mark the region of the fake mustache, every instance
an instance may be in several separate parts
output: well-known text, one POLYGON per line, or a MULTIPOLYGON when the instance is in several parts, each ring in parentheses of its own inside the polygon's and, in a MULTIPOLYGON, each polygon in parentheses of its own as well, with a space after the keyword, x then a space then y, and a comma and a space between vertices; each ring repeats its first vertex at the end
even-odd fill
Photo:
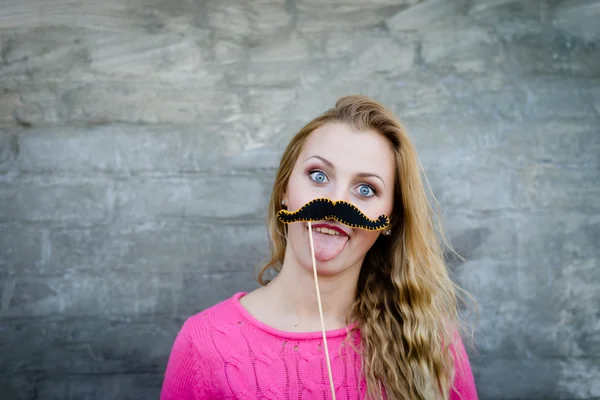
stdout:
POLYGON ((318 198, 310 201, 297 210, 292 212, 282 209, 277 214, 278 219, 282 222, 287 224, 299 221, 303 222, 308 221, 312 222, 330 219, 333 219, 352 228, 356 228, 375 231, 386 228, 390 222, 389 217, 383 214, 375 220, 370 219, 353 204, 343 201, 335 201, 325 198, 318 198))

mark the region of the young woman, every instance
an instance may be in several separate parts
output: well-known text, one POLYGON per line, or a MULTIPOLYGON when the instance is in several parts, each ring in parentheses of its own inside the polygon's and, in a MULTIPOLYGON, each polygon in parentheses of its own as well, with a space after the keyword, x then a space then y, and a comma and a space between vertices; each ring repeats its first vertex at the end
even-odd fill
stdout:
POLYGON ((352 96, 339 99, 335 106, 305 126, 291 141, 283 154, 270 199, 268 221, 272 257, 259 274, 260 288, 250 293, 240 293, 188 319, 176 338, 166 371, 160 399, 333 399, 332 386, 336 399, 477 399, 471 368, 459 332, 457 309, 457 288, 449 278, 422 181, 416 152, 407 135, 393 114, 377 102, 363 96, 352 96), (383 214, 391 218, 385 230, 375 231, 349 227, 332 219, 315 222, 299 222, 284 224, 276 217, 280 209, 295 211, 317 197, 351 203, 372 220, 383 214), (313 270, 313 253, 316 266, 326 341, 323 337, 313 270), (264 275, 275 271, 273 280, 265 282, 264 275), (329 359, 323 356, 327 347, 329 359))

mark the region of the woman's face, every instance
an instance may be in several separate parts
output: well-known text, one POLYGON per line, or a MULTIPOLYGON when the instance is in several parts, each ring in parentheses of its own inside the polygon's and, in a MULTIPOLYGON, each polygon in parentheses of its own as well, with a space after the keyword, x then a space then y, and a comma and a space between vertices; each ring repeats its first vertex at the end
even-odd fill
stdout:
MULTIPOLYGON (((335 201, 343 200, 356 206, 369 218, 376 219, 382 214, 390 215, 392 211, 395 175, 395 158, 389 142, 381 134, 371 131, 354 132, 348 125, 341 123, 328 123, 313 131, 306 140, 292 171, 284 198, 288 210, 295 211, 314 198, 328 198, 335 201)), ((333 275, 352 269, 359 270, 366 254, 382 231, 369 231, 361 229, 354 229, 333 220, 312 222, 313 240, 318 271, 323 275, 333 275)), ((312 270, 312 261, 309 241, 308 222, 296 222, 288 225, 288 240, 286 249, 302 268, 312 270)))

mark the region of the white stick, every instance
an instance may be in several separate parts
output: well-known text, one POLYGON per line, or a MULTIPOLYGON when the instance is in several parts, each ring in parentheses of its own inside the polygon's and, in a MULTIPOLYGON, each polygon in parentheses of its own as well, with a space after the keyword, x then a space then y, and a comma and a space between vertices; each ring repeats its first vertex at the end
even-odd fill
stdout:
POLYGON ((315 282, 318 303, 323 339, 325 355, 328 373, 332 396, 332 400, 336 400, 335 389, 332 374, 327 343, 322 306, 320 295, 316 265, 316 261, 314 252, 314 248, 311 222, 308 220, 309 237, 313 267, 314 278, 315 282))

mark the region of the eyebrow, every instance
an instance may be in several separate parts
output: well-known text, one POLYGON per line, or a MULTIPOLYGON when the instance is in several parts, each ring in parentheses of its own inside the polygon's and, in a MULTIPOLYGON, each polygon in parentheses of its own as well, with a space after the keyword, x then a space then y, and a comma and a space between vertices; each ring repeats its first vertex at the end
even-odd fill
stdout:
MULTIPOLYGON (((370 173, 363 172, 358 174, 358 177, 363 178, 374 178, 379 179, 382 183, 384 187, 386 186, 384 181, 379 175, 371 173, 370 173)), ((334 164, 329 161, 321 156, 316 155, 314 156, 308 157, 305 161, 305 162, 313 158, 319 159, 321 161, 328 167, 332 169, 336 169, 335 168, 334 164)))

